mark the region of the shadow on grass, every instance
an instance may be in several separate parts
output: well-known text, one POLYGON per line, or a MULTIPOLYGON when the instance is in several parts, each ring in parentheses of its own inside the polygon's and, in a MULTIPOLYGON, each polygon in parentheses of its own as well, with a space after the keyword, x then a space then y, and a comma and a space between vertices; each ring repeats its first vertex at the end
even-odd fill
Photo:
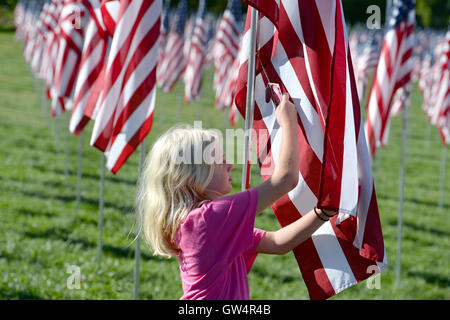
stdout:
POLYGON ((0 296, 1 299, 10 299, 31 300, 42 300, 46 299, 40 296, 36 295, 28 290, 21 291, 5 290, 4 292, 2 288, 0 296))
MULTIPOLYGON (((446 237, 446 238, 450 237, 450 232, 445 231, 434 228, 425 227, 422 225, 417 225, 409 222, 403 221, 402 223, 403 227, 405 227, 411 229, 415 231, 431 233, 431 234, 442 237, 446 237)), ((397 226, 397 221, 392 219, 389 223, 389 225, 393 226, 397 226)))
MULTIPOLYGON (((24 191, 20 191, 24 196, 38 198, 48 200, 52 200, 52 199, 64 202, 76 202, 76 195, 71 196, 61 195, 50 195, 35 191, 35 192, 24 191)), ((134 212, 134 208, 131 206, 122 206, 114 202, 106 201, 104 203, 104 207, 113 208, 120 211, 124 213, 130 213, 134 212)), ((98 199, 92 199, 81 196, 81 204, 87 204, 96 206, 100 203, 98 199)))
MULTIPOLYGON (((130 180, 122 178, 120 178, 116 176, 106 176, 104 181, 109 181, 115 183, 121 183, 133 186, 137 186, 137 181, 135 180, 130 180)), ((57 174, 65 176, 64 175, 64 170, 58 169, 51 170, 51 168, 39 165, 33 165, 32 167, 37 170, 42 172, 46 172, 51 171, 57 174)), ((90 179, 100 181, 100 174, 95 174, 83 172, 82 175, 82 179, 90 179)), ((75 176, 77 175, 77 171, 69 169, 67 174, 71 176, 75 176)))
MULTIPOLYGON (((439 206, 438 205, 438 201, 437 200, 435 201, 421 200, 413 198, 405 198, 404 201, 420 205, 435 207, 439 206)), ((379 193, 377 193, 377 197, 381 199, 389 200, 394 201, 398 201, 398 197, 392 197, 385 194, 379 193)), ((444 202, 443 207, 443 209, 450 209, 450 204, 445 204, 444 202)))
POLYGON ((437 285, 442 288, 449 288, 450 286, 450 279, 441 275, 431 273, 421 272, 408 272, 408 276, 423 278, 426 282, 435 285, 437 285))
MULTIPOLYGON (((63 241, 67 245, 80 245, 84 249, 96 249, 98 244, 84 239, 74 238, 69 237, 70 230, 65 228, 52 228, 41 231, 28 231, 24 233, 24 237, 35 239, 39 238, 42 239, 50 239, 63 241)), ((134 252, 135 252, 133 248, 122 248, 109 245, 103 243, 103 252, 116 257, 121 258, 134 259, 134 252)), ((149 261, 150 260, 155 260, 156 258, 145 253, 141 252, 141 259, 149 261)))
POLYGON ((55 214, 49 212, 39 211, 41 210, 31 209, 19 208, 14 210, 15 213, 21 215, 31 217, 42 216, 47 217, 51 217, 49 218, 55 217, 55 214))
POLYGON ((254 266, 251 270, 251 272, 257 275, 262 278, 268 278, 268 277, 279 282, 284 283, 289 283, 301 279, 301 275, 298 276, 300 277, 295 277, 288 275, 282 275, 271 273, 269 273, 265 270, 260 267, 254 266))

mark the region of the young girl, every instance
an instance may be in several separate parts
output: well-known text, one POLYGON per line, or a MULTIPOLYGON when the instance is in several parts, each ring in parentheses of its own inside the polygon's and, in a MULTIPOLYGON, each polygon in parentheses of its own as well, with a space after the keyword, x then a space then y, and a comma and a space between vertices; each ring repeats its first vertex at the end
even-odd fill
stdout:
POLYGON ((140 182, 138 200, 138 208, 142 229, 146 240, 153 249, 155 255, 177 256, 180 266, 180 272, 184 294, 180 299, 249 299, 249 291, 247 275, 258 253, 277 254, 285 254, 304 241, 335 213, 321 210, 316 208, 295 222, 274 232, 264 231, 254 227, 256 214, 260 212, 294 188, 298 184, 299 164, 299 152, 297 136, 297 112, 286 93, 276 111, 276 118, 282 130, 282 147, 273 175, 255 188, 225 197, 232 190, 231 181, 231 172, 235 166, 225 161, 211 161, 207 159, 195 161, 203 150, 212 147, 212 154, 216 160, 223 152, 214 131, 198 129, 188 127, 171 129, 157 140, 149 154, 140 182))

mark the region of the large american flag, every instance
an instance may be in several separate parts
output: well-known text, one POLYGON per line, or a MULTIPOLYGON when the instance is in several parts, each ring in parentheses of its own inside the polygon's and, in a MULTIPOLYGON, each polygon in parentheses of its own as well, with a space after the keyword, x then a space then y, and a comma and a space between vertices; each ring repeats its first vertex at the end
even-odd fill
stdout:
POLYGON ((204 60, 206 55, 206 51, 208 31, 208 25, 205 20, 206 6, 205 0, 200 0, 197 15, 194 23, 193 32, 187 57, 187 63, 184 75, 185 89, 184 99, 186 103, 190 103, 200 98, 201 94, 203 78, 203 74, 204 60))
POLYGON ((366 107, 367 113, 367 117, 365 125, 365 131, 369 147, 370 153, 373 159, 377 148, 387 143, 391 117, 391 107, 393 98, 396 91, 410 81, 413 67, 413 62, 412 55, 414 42, 415 8, 415 0, 394 0, 390 17, 388 23, 388 30, 385 35, 379 60, 366 107))
POLYGON ((169 32, 162 60, 158 63, 158 67, 161 71, 162 77, 158 81, 158 86, 165 92, 170 92, 178 79, 180 78, 184 71, 186 66, 186 61, 183 53, 184 41, 184 31, 187 14, 187 0, 181 0, 175 18, 173 29, 169 32))
MULTIPOLYGON (((276 120, 274 103, 265 99, 265 89, 268 81, 278 83, 284 92, 288 92, 298 112, 298 135, 301 160, 298 186, 272 206, 279 223, 285 226, 300 218, 316 206, 339 209, 339 215, 319 228, 310 238, 293 250, 311 299, 325 299, 371 276, 371 270, 382 271, 386 266, 386 257, 370 163, 363 128, 341 2, 336 0, 296 1, 288 0, 250 1, 261 13, 258 24, 254 127, 257 137, 255 145, 263 180, 270 178, 279 156, 282 133, 276 120)), ((245 105, 248 59, 248 47, 243 49, 236 96, 236 104, 241 113, 245 115, 245 105)), ((250 16, 248 14, 243 43, 248 46, 250 16)))
POLYGON ((90 143, 104 152, 107 160, 106 167, 113 173, 117 172, 151 129, 156 91, 156 68, 158 53, 158 42, 162 4, 162 0, 137 0, 131 1, 120 1, 119 14, 113 37, 104 75, 104 82, 98 114, 96 118, 90 143))
POLYGON ((239 52, 241 29, 240 25, 241 19, 241 0, 230 0, 228 3, 225 11, 218 27, 217 33, 213 50, 215 55, 214 60, 214 66, 215 70, 213 86, 216 92, 216 99, 215 104, 217 108, 224 109, 226 106, 221 96, 227 81, 230 77, 233 64, 239 52))

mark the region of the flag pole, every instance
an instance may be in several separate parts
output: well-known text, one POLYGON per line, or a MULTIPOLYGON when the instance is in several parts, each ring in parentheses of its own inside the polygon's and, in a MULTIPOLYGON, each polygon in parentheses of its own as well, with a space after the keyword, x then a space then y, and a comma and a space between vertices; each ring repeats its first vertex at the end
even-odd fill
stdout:
POLYGON ((105 169, 105 157, 103 153, 101 153, 101 171, 100 188, 99 209, 99 222, 98 220, 99 232, 97 245, 98 255, 97 254, 99 266, 100 264, 101 266, 102 252, 102 245, 103 223, 103 218, 104 196, 104 191, 105 169))
POLYGON ((64 176, 67 177, 68 175, 68 171, 69 163, 68 165, 69 151, 69 128, 70 116, 69 111, 66 111, 65 114, 66 121, 65 136, 65 159, 64 172, 64 176))
POLYGON ((82 137, 83 133, 81 132, 78 137, 79 141, 78 150, 78 163, 77 178, 76 197, 76 213, 79 213, 80 206, 81 200, 81 188, 82 168, 82 137))
POLYGON ((406 105, 404 105, 402 112, 402 135, 401 158, 400 179, 399 190, 399 206, 398 227, 397 250, 396 278, 397 287, 400 287, 401 283, 401 257, 402 235, 402 227, 403 213, 404 191, 404 183, 405 163, 406 151, 405 153, 406 141, 406 134, 407 114, 406 105))
MULTIPOLYGON (((136 240, 135 259, 134 282, 134 300, 139 300, 139 293, 140 271, 140 259, 141 253, 140 242, 141 244, 140 237, 140 220, 138 216, 136 223, 136 235, 137 233, 136 240)), ((145 160, 145 137, 141 143, 140 153, 139 170, 139 176, 142 175, 142 172, 145 160)))
POLYGON ((439 210, 442 211, 443 207, 445 181, 446 165, 446 158, 447 146, 443 146, 442 153, 441 172, 440 191, 440 195, 438 205, 439 210))
POLYGON ((56 116, 54 120, 56 120, 53 122, 57 122, 54 125, 54 130, 56 146, 56 151, 59 156, 60 151, 60 147, 61 123, 61 116, 56 116))
POLYGON ((183 93, 184 95, 183 88, 183 87, 181 83, 179 83, 179 87, 180 87, 178 96, 177 97, 176 117, 176 123, 178 123, 180 119, 181 103, 183 93))
POLYGON ((426 125, 425 140, 425 151, 427 152, 429 151, 430 141, 431 125, 429 121, 428 120, 426 125))
POLYGON ((256 51, 257 17, 258 13, 255 8, 251 7, 251 14, 250 27, 249 42, 250 40, 249 49, 248 69, 246 103, 245 122, 244 147, 244 160, 241 189, 242 191, 246 190, 249 185, 250 155, 251 139, 251 135, 250 131, 253 125, 254 92, 255 90, 254 85, 255 73, 256 51))

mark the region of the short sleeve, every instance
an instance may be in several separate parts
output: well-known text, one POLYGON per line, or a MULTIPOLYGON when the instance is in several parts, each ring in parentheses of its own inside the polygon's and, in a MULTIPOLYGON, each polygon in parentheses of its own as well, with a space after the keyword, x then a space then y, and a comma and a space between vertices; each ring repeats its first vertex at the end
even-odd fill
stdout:
POLYGON ((256 251, 256 249, 267 231, 259 229, 258 228, 254 228, 253 233, 253 242, 252 244, 243 254, 246 266, 246 270, 248 274, 258 254, 256 251))
POLYGON ((217 253, 216 258, 221 260, 224 263, 229 263, 254 245, 254 227, 258 197, 257 189, 250 189, 239 193, 212 201, 208 205, 211 207, 205 213, 204 219, 207 226, 207 234, 206 239, 214 248, 217 253))

